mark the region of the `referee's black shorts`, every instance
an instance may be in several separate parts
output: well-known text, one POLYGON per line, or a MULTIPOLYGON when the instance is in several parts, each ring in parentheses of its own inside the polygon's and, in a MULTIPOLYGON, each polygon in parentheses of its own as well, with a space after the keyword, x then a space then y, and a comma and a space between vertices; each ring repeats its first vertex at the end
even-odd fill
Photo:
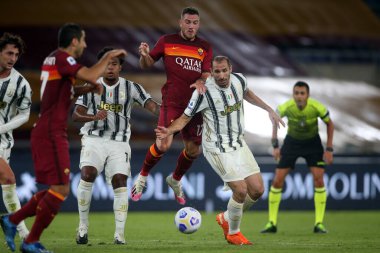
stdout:
POLYGON ((319 134, 310 139, 302 140, 298 140, 288 135, 286 135, 283 146, 281 148, 281 156, 280 160, 278 164, 278 168, 289 168, 294 169, 297 158, 302 157, 306 160, 308 167, 317 167, 324 168, 326 163, 323 160, 323 153, 324 153, 322 144, 319 134))

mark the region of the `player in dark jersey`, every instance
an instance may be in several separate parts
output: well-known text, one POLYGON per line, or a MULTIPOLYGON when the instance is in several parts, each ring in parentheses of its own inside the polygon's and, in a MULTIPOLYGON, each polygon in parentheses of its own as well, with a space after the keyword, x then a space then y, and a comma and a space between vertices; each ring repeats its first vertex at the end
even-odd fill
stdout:
POLYGON ((280 116, 288 118, 288 131, 280 152, 277 137, 277 129, 273 129, 272 141, 274 158, 279 161, 272 184, 270 189, 268 201, 269 209, 269 221, 262 233, 277 233, 277 217, 282 194, 281 194, 286 175, 292 170, 298 157, 304 157, 313 176, 314 182, 315 223, 314 230, 315 233, 325 233, 327 232, 323 224, 327 196, 323 178, 325 164, 331 164, 333 160, 333 139, 334 125, 330 117, 329 112, 323 104, 316 100, 309 97, 309 87, 307 83, 300 81, 293 86, 293 98, 283 104, 279 105, 277 109, 280 116), (327 125, 327 147, 324 152, 319 134, 318 127, 318 117, 327 125))
POLYGON ((70 164, 68 140, 66 131, 67 119, 74 95, 75 80, 80 79, 89 83, 83 90, 77 89, 78 96, 81 92, 94 91, 102 94, 103 86, 95 82, 103 73, 108 63, 113 57, 124 57, 127 53, 123 49, 108 51, 95 65, 90 68, 85 67, 77 63, 76 59, 81 56, 86 46, 84 30, 77 24, 68 23, 61 27, 58 34, 58 49, 53 52, 44 60, 41 75, 41 107, 40 116, 31 134, 31 145, 36 177, 36 182, 50 186, 48 190, 39 191, 18 211, 12 214, 1 217, 1 224, 5 234, 8 246, 14 250, 15 226, 27 217, 36 216, 30 233, 21 246, 21 252, 48 252, 39 241, 41 235, 57 214, 62 203, 69 193, 69 184, 70 164))
MULTIPOLYGON (((200 25, 200 18, 198 10, 191 7, 183 9, 179 23, 181 29, 179 33, 162 36, 151 51, 147 43, 142 42, 139 48, 140 56, 140 65, 143 69, 151 66, 162 57, 164 63, 167 77, 167 81, 162 88, 162 103, 158 125, 168 127, 176 118, 180 117, 187 105, 195 88, 203 94, 205 90, 204 82, 210 74, 212 55, 212 49, 210 43, 196 36, 200 25)), ((186 201, 180 181, 182 177, 190 167, 193 162, 200 153, 201 136, 202 128, 202 117, 198 113, 181 132, 185 148, 178 158, 177 165, 174 172, 165 179, 174 192, 177 202, 184 205, 186 201)), ((148 174, 153 167, 161 158, 170 147, 173 140, 173 135, 161 140, 157 138, 154 144, 150 146, 145 158, 141 171, 132 188, 131 194, 132 200, 137 201, 141 198, 148 174)))

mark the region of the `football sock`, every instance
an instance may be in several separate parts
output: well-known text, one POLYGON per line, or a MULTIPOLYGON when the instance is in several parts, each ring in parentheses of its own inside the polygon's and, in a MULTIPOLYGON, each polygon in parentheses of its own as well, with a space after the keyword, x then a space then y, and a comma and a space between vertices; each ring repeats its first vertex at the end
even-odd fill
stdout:
POLYGON ((91 182, 87 182, 81 179, 77 189, 77 196, 78 208, 79 214, 80 224, 85 224, 87 227, 89 223, 88 217, 89 215, 89 211, 92 197, 92 189, 93 183, 91 182))
POLYGON ((243 212, 244 212, 250 209, 253 204, 257 202, 257 200, 253 200, 249 195, 250 194, 247 194, 244 202, 243 208, 243 212))
POLYGON ((178 181, 180 181, 182 177, 191 166, 196 157, 192 157, 187 154, 185 150, 183 150, 179 156, 177 161, 177 165, 173 174, 173 178, 178 181))
POLYGON ((9 220, 14 224, 18 224, 25 219, 33 216, 36 214, 36 210, 37 206, 40 201, 45 195, 47 192, 47 190, 42 190, 33 195, 31 199, 17 211, 14 214, 10 215, 9 220))
POLYGON ((28 237, 25 240, 26 243, 31 243, 39 241, 41 235, 44 229, 48 227, 53 220, 55 216, 58 212, 62 202, 65 200, 64 196, 60 194, 49 189, 47 193, 44 196, 39 202, 36 209, 36 217, 28 237))
POLYGON ((314 194, 315 212, 315 224, 319 223, 323 223, 324 216, 325 212, 327 196, 325 187, 320 187, 322 188, 315 188, 314 194))
MULTIPOLYGON (((8 185, 2 185, 2 191, 3 201, 5 206, 8 213, 13 213, 21 208, 21 206, 16 190, 16 184, 10 184, 8 185)), ((18 224, 17 229, 18 231, 22 230, 24 231, 28 231, 24 222, 25 221, 22 221, 18 224)))
POLYGON ((239 203, 234 200, 232 196, 229 201, 227 206, 228 216, 229 230, 229 234, 234 234, 240 232, 240 225, 243 212, 243 203, 239 203))
POLYGON ((164 154, 165 152, 160 151, 157 146, 155 142, 154 144, 152 144, 146 154, 145 160, 144 160, 142 168, 140 174, 143 176, 148 176, 148 175, 151 170, 158 162, 164 154))
POLYGON ((272 186, 271 186, 268 199, 269 218, 269 222, 270 220, 275 226, 277 223, 277 219, 279 208, 279 207, 281 200, 282 192, 282 188, 275 188, 272 186))
POLYGON ((115 218, 115 232, 119 234, 124 235, 125 225, 127 217, 128 207, 128 196, 127 187, 119 187, 121 188, 114 189, 114 201, 113 206, 115 218))

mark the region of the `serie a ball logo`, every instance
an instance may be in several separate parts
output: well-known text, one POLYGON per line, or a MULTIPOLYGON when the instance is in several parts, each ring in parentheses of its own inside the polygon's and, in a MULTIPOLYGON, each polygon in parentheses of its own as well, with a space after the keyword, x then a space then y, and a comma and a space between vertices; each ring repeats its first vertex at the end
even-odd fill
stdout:
POLYGON ((183 233, 188 234, 194 233, 195 232, 200 228, 201 224, 201 214, 195 209, 191 207, 184 207, 177 212, 175 216, 175 224, 178 230, 183 233))

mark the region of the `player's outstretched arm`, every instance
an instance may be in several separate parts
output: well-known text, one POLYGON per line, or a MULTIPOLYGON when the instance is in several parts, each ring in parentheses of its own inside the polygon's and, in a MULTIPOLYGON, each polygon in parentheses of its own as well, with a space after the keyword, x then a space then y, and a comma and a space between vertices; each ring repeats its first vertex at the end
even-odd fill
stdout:
POLYGON ((158 126, 155 130, 157 138, 161 140, 183 129, 191 119, 193 117, 190 117, 184 114, 182 114, 181 117, 178 118, 174 121, 171 124, 168 128, 162 126, 158 126))
POLYGON ((207 79, 210 75, 210 73, 208 72, 203 72, 200 78, 196 80, 196 82, 190 85, 190 88, 195 88, 198 92, 199 94, 203 94, 205 93, 207 89, 205 85, 205 83, 207 79))
POLYGON ((150 51, 149 46, 146 42, 141 42, 140 47, 139 45, 140 61, 139 59, 140 66, 142 69, 146 69, 151 67, 154 63, 155 62, 154 60, 149 54, 150 51))
POLYGON ((153 100, 154 99, 150 99, 145 103, 144 108, 146 109, 153 113, 154 115, 159 116, 160 110, 160 104, 153 100))
POLYGON ((277 113, 268 105, 252 91, 251 90, 247 88, 247 90, 245 94, 244 95, 244 99, 250 103, 263 109, 267 111, 269 115, 269 117, 272 123, 272 125, 278 128, 280 128, 280 124, 284 127, 285 127, 285 123, 277 113))
POLYGON ((88 122, 93 121, 104 120, 107 116, 107 111, 103 110, 98 111, 96 115, 88 114, 88 108, 87 108, 83 106, 77 105, 74 110, 73 115, 72 113, 72 118, 74 122, 88 122))

